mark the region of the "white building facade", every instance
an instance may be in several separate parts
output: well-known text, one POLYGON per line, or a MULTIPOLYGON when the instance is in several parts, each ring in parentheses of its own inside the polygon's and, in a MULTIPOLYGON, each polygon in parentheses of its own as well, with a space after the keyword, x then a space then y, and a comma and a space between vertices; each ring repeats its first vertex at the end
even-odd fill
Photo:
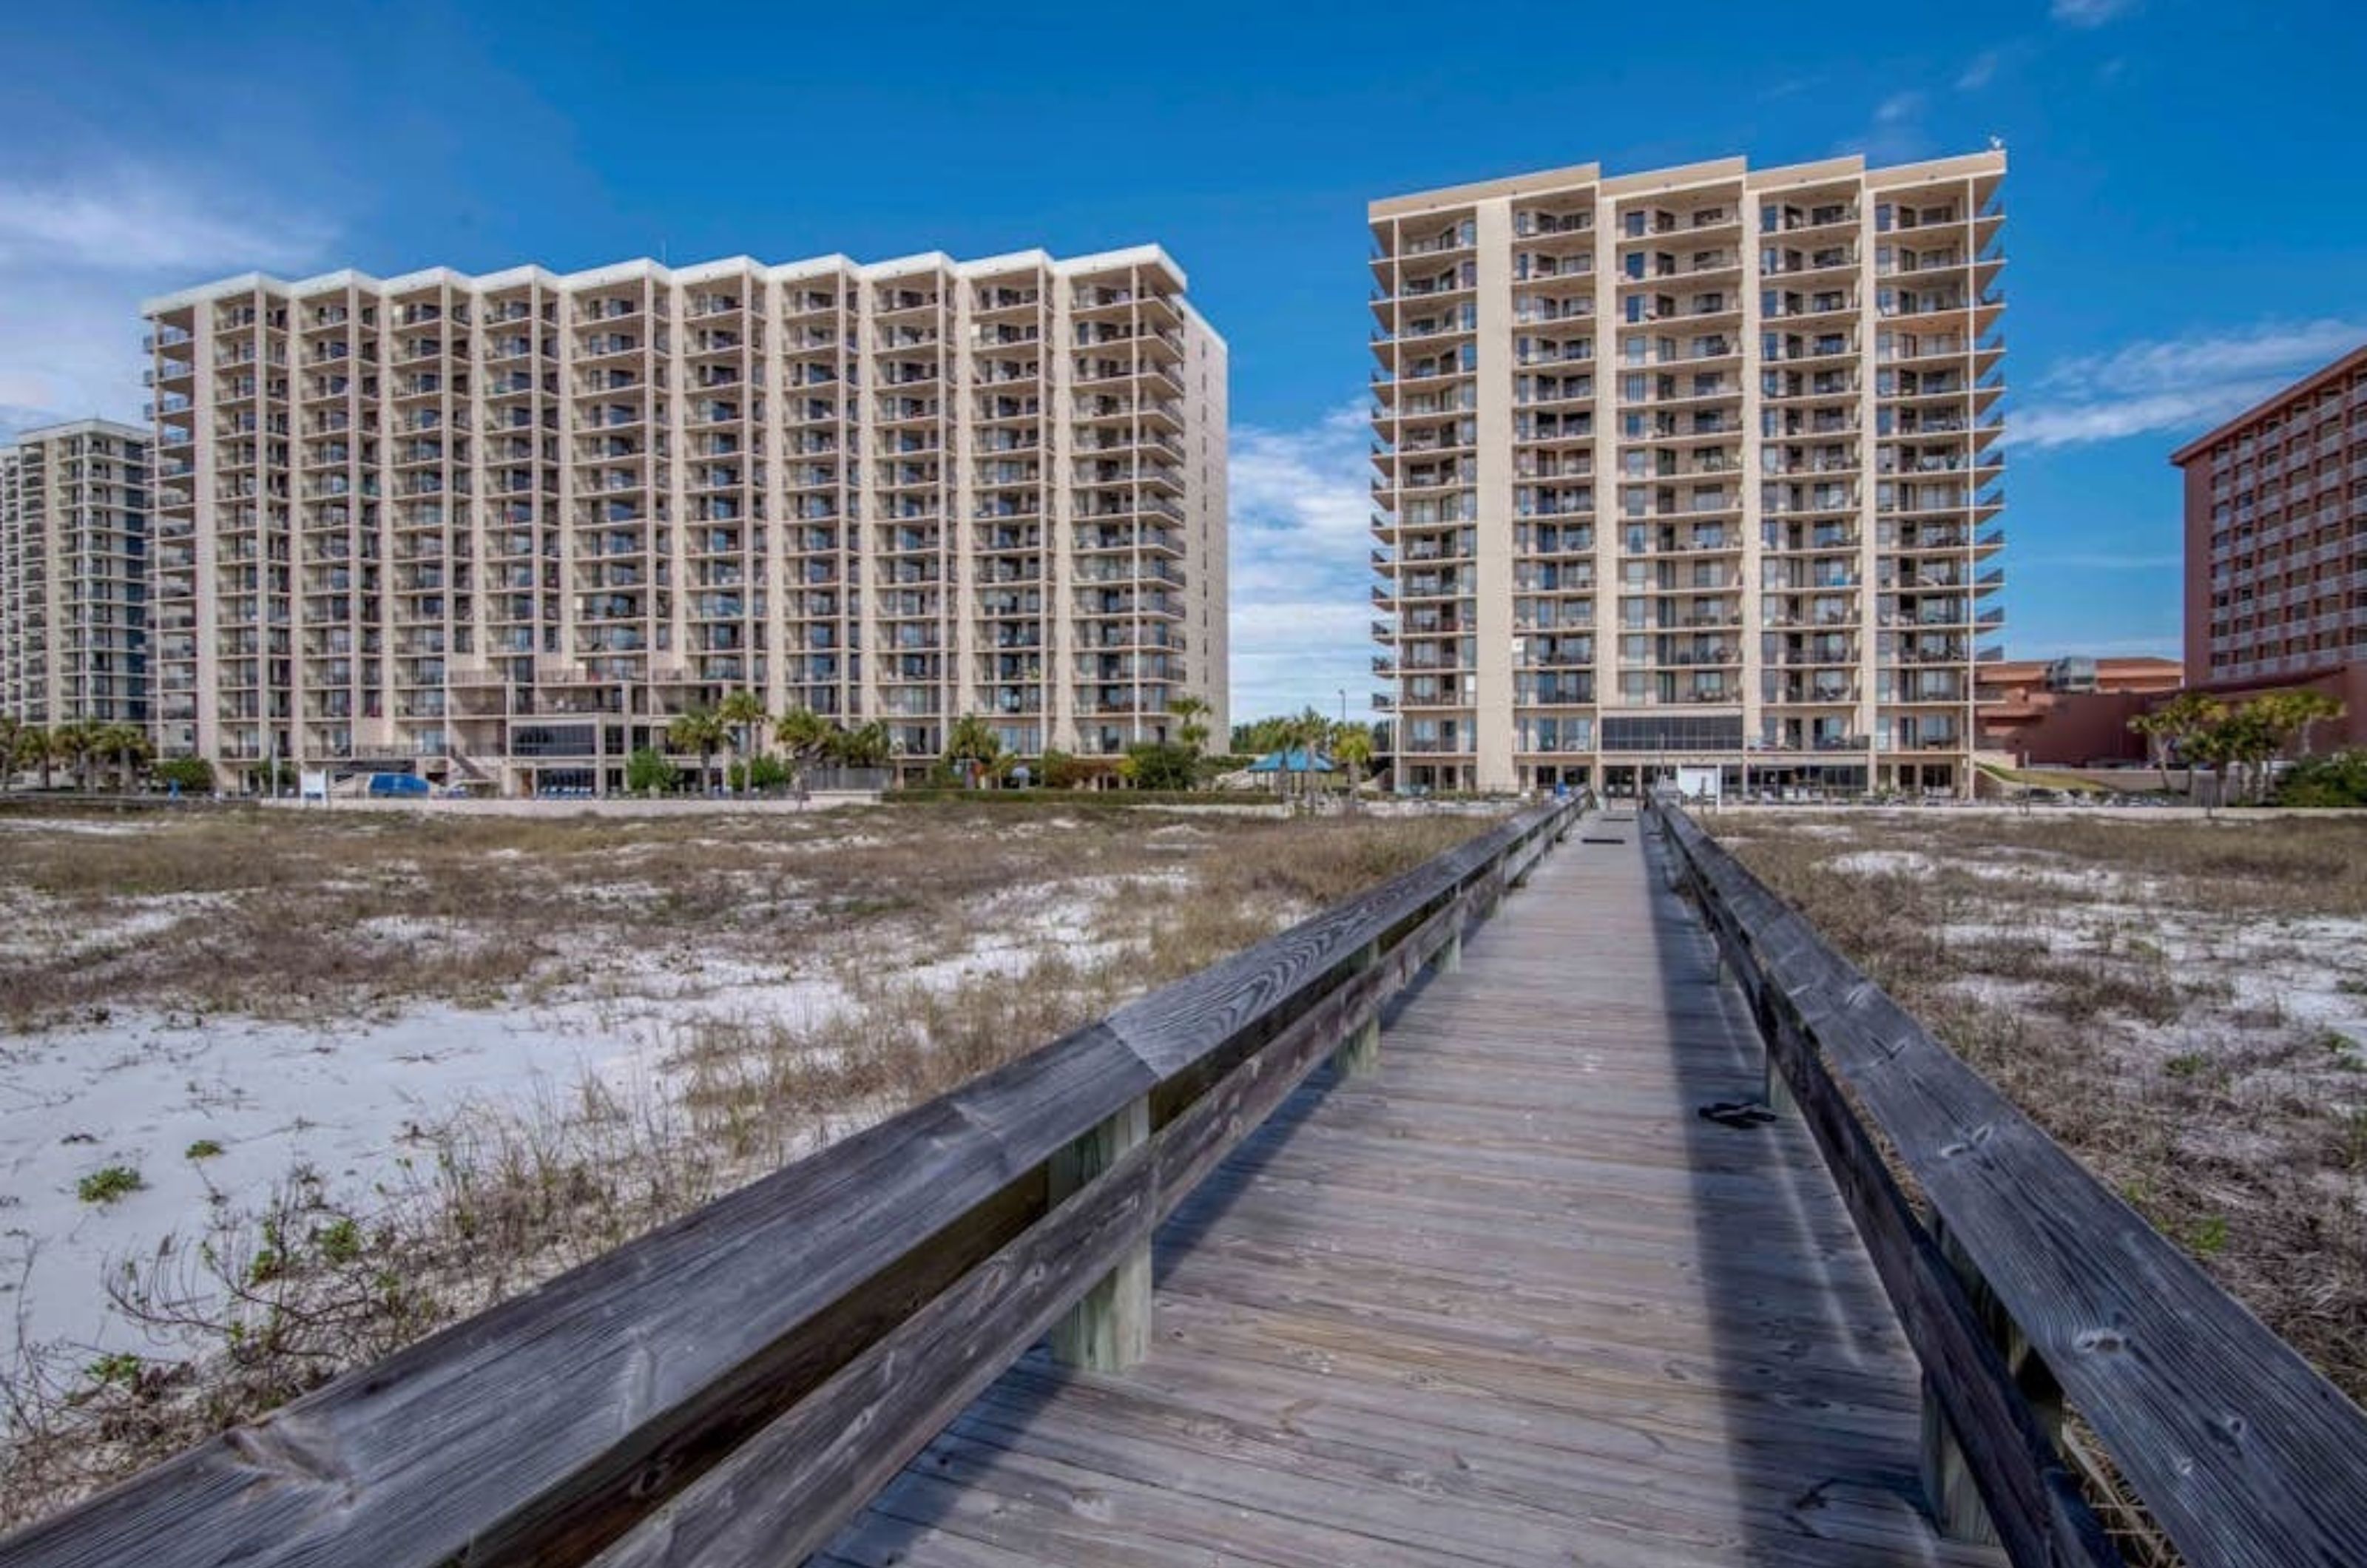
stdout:
POLYGON ((2002 498, 2001 152, 1872 170, 1856 158, 1761 170, 1733 160, 1613 177, 1592 164, 1374 202, 1376 634, 1401 787, 1502 790, 1584 782, 1620 790, 1713 768, 1726 788, 1971 793, 1979 664, 1995 656, 2002 498))
POLYGON ((90 419, 25 431, 0 451, 0 716, 41 728, 74 723, 148 725, 149 706, 150 483, 148 431, 111 421, 90 419))
POLYGON ((475 277, 440 269, 382 280, 346 271, 292 283, 250 275, 150 301, 157 462, 157 736, 163 753, 206 756, 234 777, 274 759, 307 767, 391 766, 519 789, 619 789, 628 753, 662 741, 671 716, 747 689, 775 713, 806 707, 849 727, 878 721, 912 763, 939 756, 956 719, 980 715, 1017 753, 1115 758, 1132 743, 1173 739, 1177 699, 1199 698, 1219 735, 1227 715, 1226 345, 1186 300, 1184 272, 1156 246, 1061 260, 1036 251, 964 263, 935 254, 865 265, 839 257, 771 266, 743 258, 674 269, 645 260, 562 276, 530 267, 475 277))

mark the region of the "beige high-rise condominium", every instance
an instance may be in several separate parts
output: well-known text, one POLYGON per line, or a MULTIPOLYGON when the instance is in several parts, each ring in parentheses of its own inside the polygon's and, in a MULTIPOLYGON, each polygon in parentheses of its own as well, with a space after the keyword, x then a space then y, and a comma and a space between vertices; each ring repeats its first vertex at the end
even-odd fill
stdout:
POLYGON ((1013 750, 1114 757, 1133 742, 1175 738, 1177 698, 1206 701, 1215 735, 1227 725, 1226 345, 1184 299, 1185 276, 1159 248, 1059 259, 1033 251, 961 264, 936 254, 866 265, 837 257, 772 266, 742 258, 672 270, 647 259, 562 276, 531 267, 476 277, 439 269, 381 280, 346 271, 293 283, 249 275, 151 301, 158 467, 159 744, 243 773, 274 757, 316 767, 388 763, 518 789, 619 789, 630 750, 663 744, 670 715, 746 688, 776 713, 804 706, 846 725, 881 721, 908 766, 940 756, 955 719, 981 715, 1013 750))
POLYGON ((1754 171, 1738 159, 1610 177, 1590 165, 1384 199, 1370 206, 1376 256, 1376 599, 1401 787, 1502 789, 1584 781, 1623 791, 1662 777, 1752 791, 1809 788, 1970 792, 1980 638, 1996 628, 2000 475, 1999 187, 2002 152, 1872 169, 1856 157, 1754 171))
POLYGON ((40 727, 82 722, 146 725, 149 719, 148 619, 150 527, 149 432, 95 418, 25 431, 0 451, 0 716, 40 727))

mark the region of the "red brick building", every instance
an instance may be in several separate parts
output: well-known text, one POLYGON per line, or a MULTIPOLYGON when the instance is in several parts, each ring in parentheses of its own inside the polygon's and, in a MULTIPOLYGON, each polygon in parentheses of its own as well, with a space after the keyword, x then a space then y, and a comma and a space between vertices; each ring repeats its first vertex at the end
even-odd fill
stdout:
POLYGON ((2151 657, 2101 659, 2074 656, 2049 660, 2002 660, 1981 666, 1979 711, 1984 748, 2010 752, 2021 765, 2046 764, 2082 766, 2147 761, 2146 742, 2128 729, 2128 721, 2180 689, 2183 671, 2176 660, 2151 657))
MULTIPOLYGON (((2367 745, 2367 346, 2363 346, 2180 449, 2171 457, 2184 479, 2186 683, 2230 701, 2270 690, 2316 687, 2345 705, 2339 744, 2367 745)), ((2328 732, 2318 737, 2319 745, 2338 742, 2328 732)))

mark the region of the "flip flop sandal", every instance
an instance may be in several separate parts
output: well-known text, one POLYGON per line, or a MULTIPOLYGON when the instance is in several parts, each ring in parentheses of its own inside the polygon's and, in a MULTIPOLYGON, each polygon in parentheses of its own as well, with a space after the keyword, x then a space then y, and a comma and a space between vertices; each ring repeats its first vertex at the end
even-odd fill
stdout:
POLYGON ((1717 1102, 1698 1108, 1697 1113, 1704 1118, 1727 1127, 1746 1128, 1777 1121, 1775 1113, 1763 1104, 1753 1102, 1717 1102))

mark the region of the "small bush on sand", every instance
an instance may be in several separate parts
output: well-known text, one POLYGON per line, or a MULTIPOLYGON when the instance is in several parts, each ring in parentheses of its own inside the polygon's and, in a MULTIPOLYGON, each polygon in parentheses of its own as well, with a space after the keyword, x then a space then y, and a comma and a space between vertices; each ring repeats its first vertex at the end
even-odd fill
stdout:
POLYGON ((110 1204, 145 1187, 144 1179, 135 1168, 114 1164, 81 1179, 77 1185, 77 1197, 85 1203, 98 1205, 110 1204))

